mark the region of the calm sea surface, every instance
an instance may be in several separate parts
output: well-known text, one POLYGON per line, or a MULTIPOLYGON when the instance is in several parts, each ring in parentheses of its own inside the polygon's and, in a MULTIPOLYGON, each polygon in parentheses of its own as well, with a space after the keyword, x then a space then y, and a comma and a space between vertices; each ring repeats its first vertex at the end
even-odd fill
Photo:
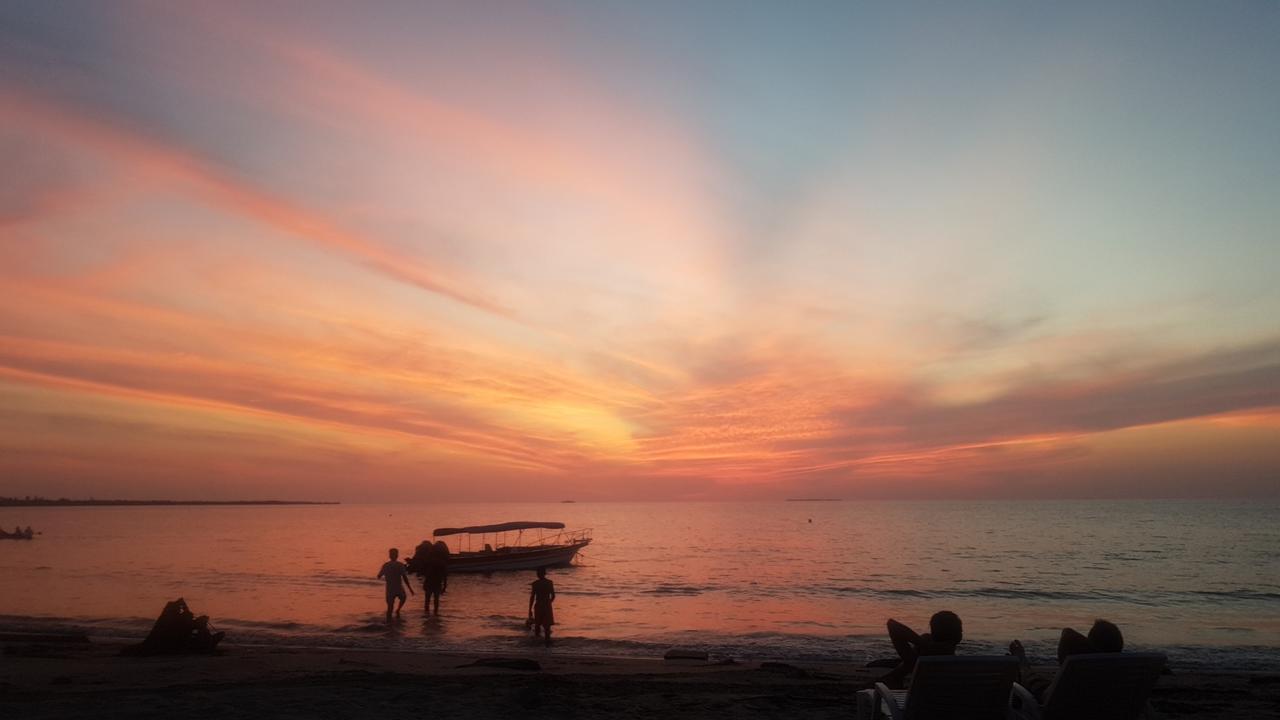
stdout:
POLYGON ((284 642, 307 645, 506 651, 533 648, 523 628, 531 572, 452 576, 439 621, 421 616, 421 596, 411 598, 402 623, 384 624, 383 585, 374 577, 391 545, 410 553, 435 527, 517 520, 560 520, 575 528, 593 528, 595 540, 573 568, 551 571, 557 587, 558 644, 549 652, 654 656, 675 644, 743 658, 861 660, 892 654, 882 630, 888 616, 921 628, 934 610, 953 609, 964 619, 967 652, 993 651, 1017 636, 1038 656, 1051 656, 1058 629, 1067 624, 1084 630, 1096 616, 1120 623, 1130 647, 1165 649, 1177 665, 1280 668, 1280 504, 1274 502, 850 502, 365 505, 277 507, 0 508, 0 526, 31 525, 45 533, 33 542, 0 541, 0 630, 80 627, 97 636, 141 637, 167 600, 181 596, 238 642, 284 642))

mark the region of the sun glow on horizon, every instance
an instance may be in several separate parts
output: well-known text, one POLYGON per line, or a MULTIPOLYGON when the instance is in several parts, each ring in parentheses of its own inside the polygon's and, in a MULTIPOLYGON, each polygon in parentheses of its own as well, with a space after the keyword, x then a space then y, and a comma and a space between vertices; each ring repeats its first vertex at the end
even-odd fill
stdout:
POLYGON ((278 7, 100 7, 87 3, 64 13, 24 4, 0 9, 0 143, 8 168, 0 189, 0 494, 208 497, 306 495, 343 499, 429 498, 1010 497, 1273 495, 1280 490, 1279 224, 1273 194, 1280 185, 1280 101, 1265 70, 1280 61, 1275 43, 1237 41, 1280 28, 1276 13, 1243 6, 1212 17, 1231 31, 1218 38, 1195 31, 1207 19, 1184 7, 1155 22, 1139 12, 1040 7, 1025 18, 978 12, 953 36, 954 11, 735 9, 732 24, 711 10, 576 7, 562 16, 518 9, 410 8, 355 22, 349 7, 285 18, 278 7), (997 38, 1019 38, 1006 55, 989 50, 997 38))

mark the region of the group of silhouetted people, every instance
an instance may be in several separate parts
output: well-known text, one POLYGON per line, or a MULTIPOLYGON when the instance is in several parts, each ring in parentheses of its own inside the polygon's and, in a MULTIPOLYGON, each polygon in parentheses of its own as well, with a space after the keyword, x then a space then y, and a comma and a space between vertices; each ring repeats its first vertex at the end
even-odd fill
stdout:
MULTIPOLYGON (((911 673, 918 657, 939 655, 955 655, 957 647, 963 638, 962 621, 956 613, 949 611, 939 611, 930 618, 928 633, 918 634, 908 626, 894 619, 887 620, 888 633, 899 660, 898 664, 878 681, 892 688, 901 688, 907 675, 911 673)), ((1069 655, 1092 653, 1119 653, 1124 647, 1123 635, 1117 625, 1106 620, 1097 619, 1086 636, 1071 628, 1062 629, 1057 649, 1057 660, 1061 665, 1069 655)), ((1021 683, 1040 700, 1052 682, 1053 676, 1036 670, 1029 663, 1022 643, 1015 639, 1009 645, 1009 652, 1021 661, 1021 683)))
POLYGON ((387 620, 391 620, 393 615, 398 616, 407 598, 406 592, 415 593, 408 575, 415 574, 422 578, 426 612, 439 614, 440 596, 447 590, 449 553, 447 545, 442 541, 432 542, 428 540, 421 542, 406 564, 398 561, 399 550, 395 547, 389 550, 389 561, 382 566, 377 577, 386 581, 387 620))
MULTIPOLYGON (((424 541, 415 549, 415 555, 406 563, 400 562, 398 548, 388 549, 389 560, 382 566, 376 578, 385 579, 386 618, 388 622, 399 616, 409 594, 415 594, 409 575, 416 574, 422 578, 426 614, 439 615, 440 596, 447 591, 449 551, 445 542, 424 541)), ((551 627, 554 623, 553 603, 555 599, 554 583, 547 578, 545 568, 537 568, 537 579, 531 583, 526 627, 533 629, 536 637, 541 637, 548 647, 551 642, 551 627)))
POLYGON ((217 644, 226 636, 224 632, 212 630, 208 616, 196 616, 182 597, 166 604, 147 637, 140 644, 126 648, 123 653, 131 655, 163 655, 208 654, 215 652, 217 644))

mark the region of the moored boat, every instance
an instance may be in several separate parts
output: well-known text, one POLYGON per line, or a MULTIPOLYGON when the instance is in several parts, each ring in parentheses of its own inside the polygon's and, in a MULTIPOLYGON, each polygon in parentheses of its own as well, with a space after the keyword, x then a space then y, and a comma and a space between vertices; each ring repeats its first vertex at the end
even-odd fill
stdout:
POLYGON ((591 543, 590 530, 567 531, 563 522, 520 522, 453 528, 439 528, 433 531, 433 538, 457 536, 459 547, 448 554, 447 567, 449 573, 472 573, 517 570, 529 570, 541 567, 562 567, 570 565, 579 551, 591 543), (478 543, 481 549, 473 548, 478 543))

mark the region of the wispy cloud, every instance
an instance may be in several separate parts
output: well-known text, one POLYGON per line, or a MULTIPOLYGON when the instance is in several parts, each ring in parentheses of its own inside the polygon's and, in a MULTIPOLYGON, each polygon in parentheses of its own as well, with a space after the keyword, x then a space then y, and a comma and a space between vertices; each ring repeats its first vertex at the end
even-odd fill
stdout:
MULTIPOLYGON (((269 8, 169 8, 102 30, 101 45, 60 47, 55 32, 0 54, 0 140, 11 170, 0 181, 0 398, 0 492, 83 485, 100 494, 128 494, 188 476, 190 495, 265 487, 350 497, 530 497, 567 492, 579 497, 769 497, 797 492, 921 497, 1109 493, 1104 481, 1081 482, 1072 471, 1112 481, 1118 495, 1161 494, 1159 445, 1186 462, 1235 467, 1233 492, 1262 493, 1280 410, 1280 341, 1267 323, 1278 296, 1256 278, 1275 250, 1250 246, 1256 227, 1241 220, 1238 257, 1205 259, 1199 246, 1155 245, 1158 207, 1123 208, 1065 188, 1054 162, 1080 176, 1068 139, 1037 124, 1040 86, 1021 77, 1011 95, 973 109, 974 127, 953 128, 926 93, 903 104, 896 84, 864 97, 872 113, 814 119, 810 106, 759 107, 708 61, 674 83, 643 55, 605 53, 567 27, 505 27, 527 41, 513 48, 490 36, 446 47, 380 48, 374 28, 274 23, 269 8), (800 143, 828 159, 806 166, 771 143, 792 128, 829 132, 800 143), (1083 230, 1110 222, 1126 231, 1095 243, 1083 230)), ((827 69, 794 67, 789 79, 820 78, 827 69)), ((1266 220, 1267 208, 1230 216, 1266 220)), ((1195 495, 1189 479, 1169 492, 1195 495)))

